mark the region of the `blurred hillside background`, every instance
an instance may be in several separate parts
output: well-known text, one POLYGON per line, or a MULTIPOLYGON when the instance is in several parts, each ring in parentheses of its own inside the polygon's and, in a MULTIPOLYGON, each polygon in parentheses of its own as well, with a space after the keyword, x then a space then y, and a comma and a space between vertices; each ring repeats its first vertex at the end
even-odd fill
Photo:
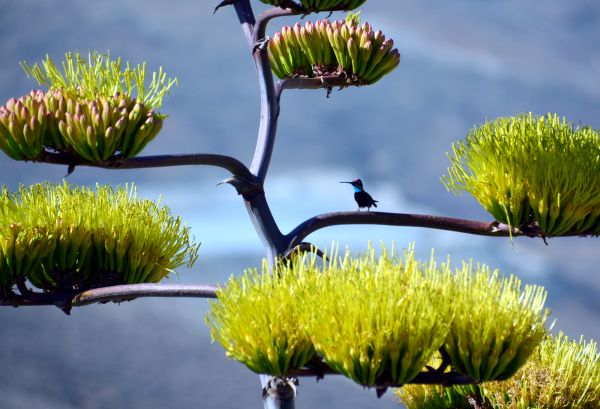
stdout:
MULTIPOLYGON (((284 232, 317 213, 355 209, 351 188, 337 182, 362 177, 367 190, 380 202, 380 211, 425 213, 485 220, 491 219, 470 196, 455 197, 438 181, 450 164, 445 153, 476 124, 495 117, 531 111, 538 114, 556 112, 574 122, 600 128, 600 4, 595 0, 487 0, 369 0, 362 8, 361 18, 394 39, 403 57, 399 68, 374 86, 336 91, 327 100, 325 91, 290 91, 283 94, 278 139, 265 191, 284 232)), ((261 408, 259 378, 237 362, 228 361, 219 345, 213 345, 203 319, 208 304, 203 300, 172 300, 164 299, 78 308, 68 317, 55 308, 1 308, 0 318, 0 408, 98 409, 103 408, 261 408)), ((18 61, 39 62, 47 53, 59 62, 65 51, 110 50, 111 55, 136 63, 148 61, 152 70, 162 66, 181 83, 164 102, 162 112, 169 114, 162 132, 142 154, 202 152, 230 154, 249 164, 253 154, 259 114, 259 99, 254 67, 232 7, 212 14, 217 1, 106 0, 99 2, 68 0, 2 0, 0 18, 0 104, 37 87, 20 69, 18 61)), ((403 248, 413 240, 422 259, 435 247, 438 259, 450 254, 455 264, 471 258, 520 276, 526 282, 546 285, 555 326, 573 337, 600 338, 600 283, 598 239, 552 239, 547 246, 540 240, 487 238, 412 228, 361 227, 331 228, 310 236, 310 241, 325 248, 335 240, 359 253, 369 240, 403 248)), ((230 175, 213 168, 181 167, 168 169, 121 171, 78 168, 66 180, 79 185, 137 183, 139 196, 162 200, 192 226, 196 239, 203 243, 196 267, 171 278, 169 282, 220 283, 249 267, 259 266, 264 253, 240 199, 231 187, 215 185, 230 175)), ((329 377, 317 384, 313 379, 301 379, 298 408, 399 408, 390 393, 377 401, 374 391, 365 391, 340 377, 329 377)), ((0 153, 0 183, 15 189, 19 183, 61 182, 67 167, 15 162, 0 153)), ((275 20, 269 32, 293 20, 275 20)), ((255 12, 265 8, 255 0, 255 12)))

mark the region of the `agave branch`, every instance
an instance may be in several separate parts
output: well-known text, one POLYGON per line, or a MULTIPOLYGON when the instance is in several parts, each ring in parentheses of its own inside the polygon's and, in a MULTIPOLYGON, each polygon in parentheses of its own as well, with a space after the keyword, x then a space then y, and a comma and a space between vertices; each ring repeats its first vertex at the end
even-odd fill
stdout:
POLYGON ((478 235, 504 237, 526 235, 536 237, 542 237, 540 233, 535 230, 534 225, 530 230, 511 228, 507 225, 496 222, 487 222, 429 215, 375 212, 335 212, 316 216, 305 221, 292 230, 287 236, 291 248, 296 246, 312 233, 323 228, 340 225, 361 224, 434 228, 435 229, 446 230, 478 235))
MULTIPOLYGON (((234 5, 237 15, 250 48, 257 72, 261 101, 260 122, 254 157, 249 171, 260 188, 266 177, 274 147, 279 111, 279 105, 276 94, 267 49, 255 46, 255 29, 256 21, 249 0, 239 0, 234 5)), ((277 256, 283 253, 287 248, 287 244, 271 212, 264 193, 261 188, 256 190, 251 194, 244 195, 245 205, 259 236, 267 249, 268 257, 273 263, 277 256)), ((263 19, 262 27, 266 27, 267 20, 263 19)))
POLYGON ((41 159, 41 162, 74 166, 86 166, 99 167, 109 169, 133 169, 177 166, 188 165, 202 165, 220 167, 229 171, 234 175, 250 180, 254 179, 248 168, 239 160, 229 156, 217 154, 185 154, 163 155, 137 157, 126 160, 103 162, 94 162, 86 161, 64 153, 55 153, 45 152, 41 159))
POLYGON ((138 298, 149 297, 167 297, 172 298, 177 297, 200 298, 216 298, 216 291, 217 287, 213 285, 175 285, 153 284, 135 284, 133 285, 121 285, 94 289, 86 291, 76 295, 71 302, 71 306, 82 306, 96 303, 117 302, 130 301, 138 298))
POLYGON ((239 19, 250 45, 256 67, 259 82, 261 101, 261 119, 255 153, 250 170, 258 179, 261 183, 265 180, 274 147, 276 135, 278 118, 280 109, 279 102, 280 91, 276 90, 270 65, 266 39, 266 29, 269 22, 272 18, 302 14, 302 9, 297 7, 285 8, 274 7, 265 11, 255 20, 250 3, 246 0, 237 2, 235 8, 239 19))
POLYGON ((98 303, 118 302, 130 301, 140 298, 152 297, 175 298, 216 298, 217 286, 208 284, 190 285, 132 284, 130 285, 121 285, 92 289, 76 294, 72 291, 61 291, 50 293, 41 293, 28 290, 19 289, 20 294, 13 293, 5 299, 0 301, 0 305, 11 306, 40 306, 55 305, 68 313, 72 307, 78 307, 98 303))
POLYGON ((248 0, 237 0, 234 4, 235 11, 242 26, 242 30, 251 49, 254 45, 253 38, 254 28, 256 21, 252 8, 248 0))
POLYGON ((286 78, 278 81, 275 87, 277 98, 280 99, 283 90, 288 89, 317 89, 324 88, 329 91, 334 87, 338 87, 342 88, 348 85, 347 83, 347 79, 342 76, 332 75, 334 76, 326 76, 314 78, 286 78))
POLYGON ((247 28, 250 28, 250 46, 258 77, 261 101, 261 113, 256 148, 250 170, 262 184, 265 180, 274 147, 279 113, 279 104, 275 93, 274 82, 266 46, 259 46, 259 42, 263 39, 268 21, 277 16, 279 12, 286 12, 281 9, 275 9, 267 10, 259 19, 258 24, 254 18, 252 9, 248 0, 244 0, 234 4, 245 33, 247 28))
MULTIPOLYGON (((436 385, 443 385, 447 386, 454 385, 464 385, 473 384, 474 382, 470 377, 456 372, 448 372, 426 371, 420 373, 407 384, 436 385)), ((291 372, 285 375, 291 377, 316 377, 320 379, 327 375, 341 375, 326 364, 326 362, 319 360, 318 363, 312 362, 303 368, 291 372)), ((400 387, 404 385, 387 384, 385 385, 378 385, 377 388, 400 387)))
POLYGON ((42 293, 30 291, 28 297, 13 293, 9 294, 8 297, 3 297, 0 301, 0 306, 10 306, 14 307, 25 306, 51 306, 53 305, 58 307, 67 313, 70 309, 69 302, 73 296, 73 292, 53 293, 42 293))
POLYGON ((256 24, 253 35, 253 40, 254 44, 261 40, 265 38, 266 34, 266 29, 268 24, 271 19, 279 17, 297 15, 302 14, 302 9, 296 8, 282 8, 277 7, 268 9, 259 15, 256 24))

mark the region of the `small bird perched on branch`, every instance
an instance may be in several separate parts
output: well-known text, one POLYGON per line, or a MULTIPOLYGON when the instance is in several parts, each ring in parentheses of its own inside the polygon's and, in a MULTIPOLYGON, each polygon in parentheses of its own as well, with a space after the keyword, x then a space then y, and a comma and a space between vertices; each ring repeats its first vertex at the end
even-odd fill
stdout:
POLYGON ((339 182, 342 183, 347 183, 352 185, 354 189, 355 193, 354 192, 354 197, 358 205, 358 211, 360 211, 360 208, 365 208, 369 211, 372 206, 377 208, 377 202, 379 201, 373 199, 371 195, 367 193, 364 189, 362 181, 360 179, 356 179, 351 182, 339 182))

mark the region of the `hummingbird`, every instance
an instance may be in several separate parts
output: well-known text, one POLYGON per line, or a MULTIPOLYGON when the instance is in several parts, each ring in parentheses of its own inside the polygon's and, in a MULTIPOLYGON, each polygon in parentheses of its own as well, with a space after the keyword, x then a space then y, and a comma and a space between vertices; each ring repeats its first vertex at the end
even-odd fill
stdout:
POLYGON ((367 193, 364 189, 362 181, 360 179, 356 179, 351 182, 339 182, 342 183, 347 183, 352 185, 354 189, 355 193, 354 192, 354 197, 359 207, 358 210, 359 212, 361 208, 367 208, 370 212, 370 207, 377 207, 377 202, 379 201, 373 199, 371 195, 367 193))

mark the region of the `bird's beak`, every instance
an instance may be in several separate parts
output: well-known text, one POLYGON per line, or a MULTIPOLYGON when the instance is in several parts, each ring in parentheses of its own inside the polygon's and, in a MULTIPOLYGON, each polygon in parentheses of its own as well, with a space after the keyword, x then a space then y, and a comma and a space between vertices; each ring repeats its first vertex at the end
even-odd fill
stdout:
POLYGON ((352 184, 352 182, 341 181, 340 183, 345 183, 352 184))

